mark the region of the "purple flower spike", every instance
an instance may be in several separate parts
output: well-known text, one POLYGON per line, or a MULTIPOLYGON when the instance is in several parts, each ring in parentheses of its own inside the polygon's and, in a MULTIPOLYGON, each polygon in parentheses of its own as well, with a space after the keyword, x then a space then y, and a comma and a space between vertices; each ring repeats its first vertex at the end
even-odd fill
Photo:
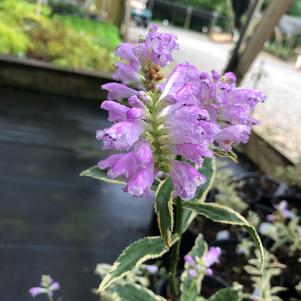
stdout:
MULTIPOLYGON (((206 182, 205 177, 197 171, 202 165, 205 158, 214 158, 215 148, 219 153, 229 152, 235 144, 244 143, 248 141, 252 126, 258 123, 251 115, 256 105, 260 102, 264 101, 266 97, 259 91, 252 89, 236 87, 236 76, 230 72, 223 74, 213 71, 211 73, 201 72, 194 66, 188 63, 179 64, 167 77, 165 81, 160 82, 164 77, 160 71, 160 67, 164 67, 172 61, 172 52, 179 48, 174 34, 158 32, 158 26, 152 25, 147 35, 136 44, 124 43, 117 48, 116 54, 121 60, 115 64, 116 69, 112 76, 122 83, 109 83, 102 86, 108 93, 107 100, 102 103, 101 108, 108 112, 108 120, 114 123, 108 128, 98 130, 96 136, 98 140, 102 140, 103 148, 125 152, 120 154, 115 154, 99 162, 98 166, 102 169, 108 169, 108 177, 113 178, 121 177, 126 183, 124 190, 135 196, 148 196, 156 176, 160 173, 171 177, 173 185, 174 195, 184 200, 189 200, 194 198, 198 187, 206 182)), ((294 216, 285 208, 278 208, 287 219, 294 216)))

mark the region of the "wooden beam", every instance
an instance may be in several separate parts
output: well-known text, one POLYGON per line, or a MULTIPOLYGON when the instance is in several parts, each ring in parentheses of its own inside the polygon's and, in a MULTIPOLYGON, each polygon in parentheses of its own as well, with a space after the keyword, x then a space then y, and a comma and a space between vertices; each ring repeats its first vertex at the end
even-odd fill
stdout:
MULTIPOLYGON (((278 23, 282 15, 286 13, 291 4, 292 4, 293 0, 272 0, 268 6, 263 13, 262 17, 249 39, 248 39, 244 49, 243 50, 239 49, 237 51, 238 53, 234 63, 230 68, 225 68, 229 71, 233 71, 237 76, 239 82, 240 82, 263 47, 266 40, 268 40, 272 34, 275 27, 278 23)), ((244 37, 240 38, 243 39, 244 37)))

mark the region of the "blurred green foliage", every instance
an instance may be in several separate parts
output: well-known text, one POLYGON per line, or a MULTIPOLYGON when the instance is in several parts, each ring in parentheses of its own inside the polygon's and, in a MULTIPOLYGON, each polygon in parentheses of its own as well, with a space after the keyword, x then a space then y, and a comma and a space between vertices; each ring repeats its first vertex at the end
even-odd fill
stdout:
POLYGON ((98 21, 71 16, 63 16, 55 15, 50 17, 51 10, 47 5, 43 5, 42 11, 40 15, 35 14, 35 4, 27 2, 26 0, 2 0, 0 3, 0 53, 36 58, 53 63, 57 65, 72 69, 83 69, 92 70, 111 71, 115 60, 113 49, 118 45, 120 41, 118 29, 115 26, 98 21))
POLYGON ((293 3, 290 8, 288 12, 291 15, 297 16, 301 16, 301 0, 294 0, 293 3))

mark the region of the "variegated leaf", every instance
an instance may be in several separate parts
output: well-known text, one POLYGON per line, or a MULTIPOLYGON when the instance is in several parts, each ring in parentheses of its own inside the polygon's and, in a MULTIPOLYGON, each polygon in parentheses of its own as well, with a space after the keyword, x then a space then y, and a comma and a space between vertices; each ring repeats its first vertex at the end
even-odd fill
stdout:
POLYGON ((161 234, 164 238, 167 246, 171 245, 174 220, 173 209, 172 196, 173 186, 170 178, 168 178, 161 182, 156 192, 155 199, 155 211, 157 215, 158 225, 161 234))
POLYGON ((230 208, 214 203, 198 203, 195 201, 183 202, 183 207, 193 211, 198 214, 203 215, 212 220, 216 222, 235 225, 241 226, 246 229, 249 234, 253 239, 257 248, 260 252, 261 260, 261 265, 262 267, 264 256, 264 252, 262 244, 260 238, 255 229, 244 217, 230 208))
MULTIPOLYGON (((124 276, 139 265, 148 260, 158 258, 165 254, 169 249, 165 243, 164 238, 160 236, 156 236, 152 237, 147 237, 139 240, 129 245, 118 258, 114 263, 112 267, 109 272, 102 281, 97 292, 101 293, 112 284, 124 276)), ((172 244, 178 240, 178 236, 173 236, 172 244)))
POLYGON ((242 299, 241 295, 239 290, 234 288, 224 288, 226 289, 222 289, 215 293, 208 301, 241 301, 242 299))
POLYGON ((125 182, 121 180, 115 179, 111 179, 107 177, 107 172, 102 170, 96 165, 82 172, 80 175, 81 176, 91 177, 95 179, 110 183, 117 184, 125 184, 125 182))
MULTIPOLYGON (((203 279, 204 275, 203 273, 198 273, 200 274, 196 277, 191 278, 188 274, 189 265, 185 263, 185 269, 181 276, 181 288, 180 286, 181 294, 180 301, 185 301, 196 300, 198 295, 200 291, 202 279, 203 279)), ((202 258, 207 250, 207 245, 203 238, 201 234, 196 238, 195 244, 191 251, 189 253, 192 257, 199 256, 197 257, 202 258)))
POLYGON ((156 295, 150 290, 145 287, 142 286, 137 284, 126 282, 122 283, 117 283, 111 286, 111 287, 108 291, 106 299, 109 301, 166 301, 166 299, 160 296, 156 295), (110 296, 111 294, 112 298, 110 300, 110 296))

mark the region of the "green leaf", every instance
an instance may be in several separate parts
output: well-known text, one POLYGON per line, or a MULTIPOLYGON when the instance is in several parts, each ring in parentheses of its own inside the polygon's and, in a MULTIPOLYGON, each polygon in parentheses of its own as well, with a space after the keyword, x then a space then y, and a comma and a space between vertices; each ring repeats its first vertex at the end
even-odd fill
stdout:
POLYGON ((174 220, 173 211, 172 196, 173 186, 170 178, 168 178, 161 182, 156 192, 155 199, 155 211, 157 215, 158 225, 161 234, 164 238, 167 246, 171 245, 174 220))
POLYGON ((241 226, 246 229, 249 234, 253 239, 257 248, 258 248, 260 252, 261 262, 261 268, 263 263, 264 257, 264 252, 262 244, 260 239, 254 227, 242 216, 240 214, 229 208, 215 203, 204 203, 200 204, 195 201, 189 201, 187 202, 183 202, 183 207, 193 211, 198 214, 203 215, 212 220, 216 222, 235 225, 241 226))
MULTIPOLYGON (((203 203, 207 197, 208 193, 212 187, 214 181, 216 168, 214 160, 207 158, 206 158, 203 163, 202 167, 198 171, 205 176, 207 180, 205 184, 197 189, 197 191, 195 197, 195 201, 199 203, 203 203)), ((182 233, 186 231, 193 219, 195 218, 196 214, 195 212, 185 209, 184 210, 182 220, 182 233)))
POLYGON ((117 184, 121 184, 121 185, 125 184, 125 182, 121 180, 111 179, 107 177, 107 172, 100 169, 98 169, 100 168, 96 165, 82 172, 80 175, 81 176, 91 177, 95 179, 110 183, 117 184))
MULTIPOLYGON (((153 237, 147 237, 139 240, 129 245, 118 258, 114 263, 112 267, 109 272, 102 281, 97 292, 101 293, 112 284, 138 266, 147 260, 161 257, 165 253, 169 250, 164 241, 164 238, 160 236, 155 236, 153 237)), ((173 239, 172 244, 178 240, 178 236, 174 236, 173 239)))
POLYGON ((132 283, 124 282, 126 283, 117 283, 113 285, 112 286, 107 294, 107 298, 105 299, 117 301, 166 301, 166 299, 160 296, 156 295, 150 290, 140 285, 132 283), (111 294, 112 298, 108 298, 111 294))
POLYGON ((222 289, 215 293, 208 301, 241 301, 242 298, 241 297, 240 291, 238 289, 230 288, 224 288, 226 289, 222 289))
MULTIPOLYGON (((181 296, 180 301, 185 301, 196 300, 201 288, 201 283, 204 276, 204 273, 199 273, 198 277, 193 278, 188 275, 189 264, 185 264, 185 271, 182 273, 181 278, 181 286, 180 288, 181 292, 181 296)), ((207 245, 203 238, 201 234, 196 238, 195 244, 191 251, 188 253, 193 257, 197 257, 202 258, 207 250, 207 245)))

